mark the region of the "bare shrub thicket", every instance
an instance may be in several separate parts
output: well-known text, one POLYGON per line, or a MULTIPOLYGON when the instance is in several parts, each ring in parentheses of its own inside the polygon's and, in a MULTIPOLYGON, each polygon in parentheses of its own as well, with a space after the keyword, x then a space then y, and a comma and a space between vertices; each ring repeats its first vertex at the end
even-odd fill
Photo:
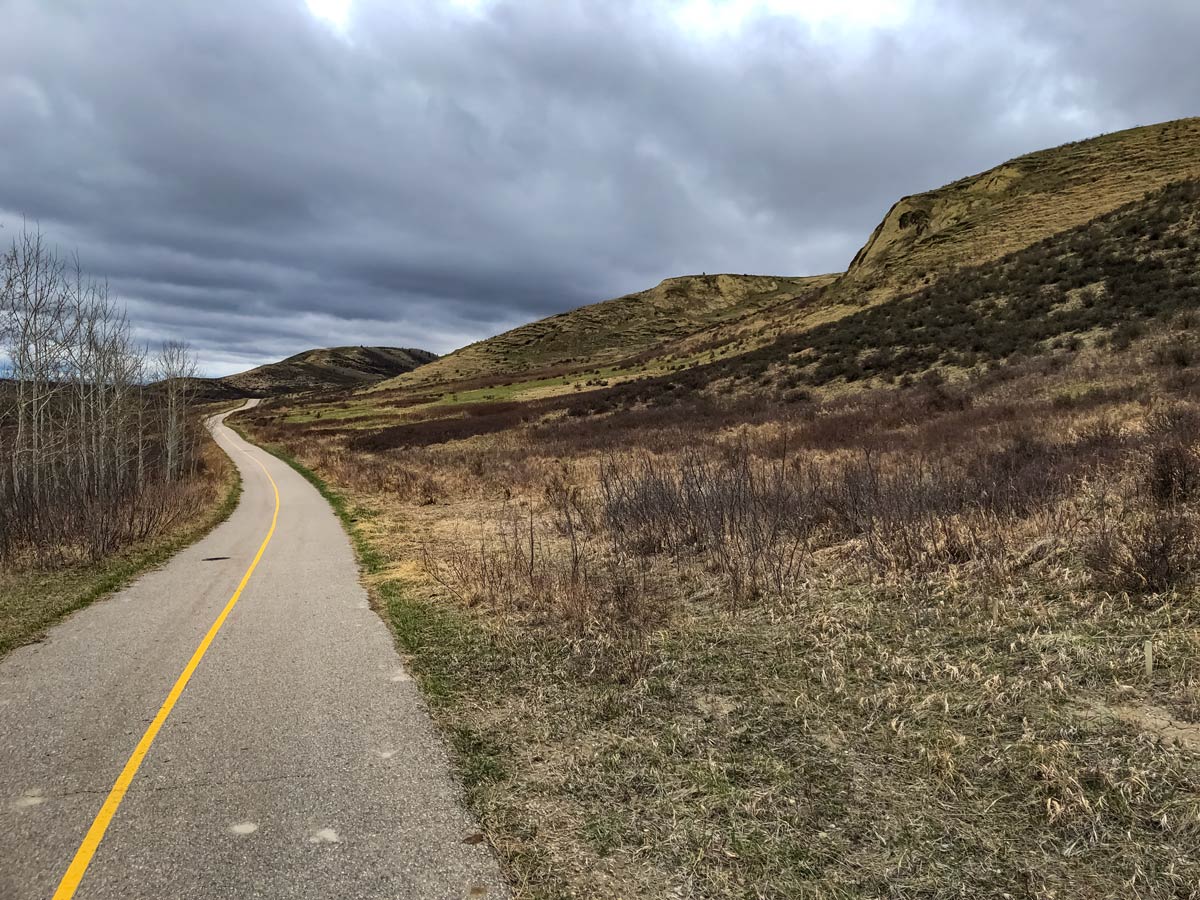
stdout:
POLYGON ((26 230, 0 259, 0 360, 7 368, 0 392, 0 564, 59 562, 71 558, 98 558, 126 544, 147 538, 183 515, 183 483, 196 473, 198 428, 188 386, 196 365, 184 344, 166 344, 156 360, 135 343, 127 317, 102 282, 91 280, 46 244, 39 232, 26 230), (157 387, 147 386, 153 377, 161 380, 157 387))
POLYGON ((790 450, 801 442, 773 432, 666 454, 637 453, 602 459, 593 478, 551 472, 543 481, 544 512, 525 509, 519 522, 508 504, 493 527, 481 530, 477 545, 451 561, 426 560, 444 584, 470 601, 604 620, 595 610, 612 609, 620 621, 637 622, 636 603, 657 604, 664 598, 642 589, 616 603, 606 603, 596 591, 628 583, 597 567, 600 562, 665 559, 671 572, 707 572, 718 594, 736 607, 758 596, 787 596, 819 570, 821 551, 835 550, 872 578, 923 579, 958 568, 999 585, 1047 553, 1080 552, 1099 577, 1115 589, 1144 593, 1164 590, 1182 582, 1200 565, 1200 530, 1195 501, 1200 497, 1200 458, 1195 449, 1200 422, 1192 408, 1176 404, 1151 414, 1143 429, 1121 429, 1107 419, 1091 420, 1057 434, 1022 421, 943 449, 941 455, 911 447, 883 453, 873 444, 834 454, 790 450))
POLYGON ((711 571, 721 576, 733 601, 741 602, 768 590, 780 594, 792 586, 816 541, 815 531, 825 522, 820 479, 815 468, 792 465, 788 458, 775 461, 754 458, 743 443, 716 457, 695 450, 668 458, 645 456, 631 465, 611 460, 601 464, 599 482, 604 524, 622 551, 637 554, 669 553, 676 558, 699 553, 711 571))
POLYGON ((305 457, 345 485, 410 504, 466 504, 466 518, 486 520, 472 540, 431 548, 426 560, 446 586, 466 600, 576 622, 633 624, 660 621, 665 603, 694 595, 714 596, 737 608, 758 597, 787 597, 831 575, 925 583, 947 579, 987 595, 1061 564, 1117 592, 1153 594, 1186 582, 1200 569, 1200 463, 1196 451, 1200 421, 1184 393, 1165 391, 1152 401, 1120 358, 1073 368, 1024 361, 955 386, 885 389, 793 407, 762 407, 731 426, 731 412, 719 403, 695 404, 687 416, 646 416, 638 409, 606 418, 554 417, 467 440, 365 452, 348 450, 337 427, 314 421, 287 424, 281 408, 262 414, 262 432, 304 449, 305 457), (608 567, 656 573, 628 597, 615 597, 630 580, 607 574, 608 567))
POLYGON ((604 523, 621 545, 632 552, 669 554, 676 559, 698 554, 710 570, 724 577, 726 592, 737 602, 760 593, 782 594, 804 577, 804 569, 818 549, 850 543, 856 556, 878 575, 920 576, 950 565, 970 563, 994 574, 1002 574, 1013 560, 1013 523, 1035 516, 1043 517, 1046 528, 1060 528, 1073 513, 1058 504, 1079 470, 1104 462, 1118 436, 1089 430, 1066 444, 1051 444, 1019 431, 1007 442, 986 451, 975 445, 939 455, 923 452, 880 452, 870 446, 832 457, 781 450, 796 442, 768 438, 755 445, 742 441, 718 451, 709 449, 602 464, 599 479, 604 523))
POLYGON ((591 632, 610 636, 635 634, 656 619, 650 570, 644 558, 603 540, 595 540, 572 500, 563 500, 546 516, 536 514, 532 508, 506 504, 497 516, 480 524, 478 537, 424 547, 424 564, 431 576, 467 605, 481 605, 514 612, 542 621, 569 624, 580 633, 591 632))
POLYGON ((1200 569, 1200 455, 1196 450, 1200 434, 1200 412, 1190 406, 1178 405, 1162 409, 1149 417, 1142 438, 1129 458, 1128 477, 1116 489, 1101 514, 1086 557, 1100 585, 1114 590, 1143 594, 1159 593, 1190 581, 1200 569))

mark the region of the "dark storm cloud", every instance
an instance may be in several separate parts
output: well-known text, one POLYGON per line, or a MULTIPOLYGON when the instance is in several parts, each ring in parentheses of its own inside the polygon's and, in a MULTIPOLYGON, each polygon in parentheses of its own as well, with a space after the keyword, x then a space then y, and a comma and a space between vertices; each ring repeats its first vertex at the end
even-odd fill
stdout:
POLYGON ((210 0, 0 0, 0 218, 10 230, 26 215, 120 291, 147 336, 191 339, 212 372, 228 371, 316 345, 393 342, 445 351, 521 321, 650 285, 669 275, 702 271, 809 273, 841 269, 894 199, 994 165, 1015 154, 1117 128, 1195 113, 1200 77, 1190 52, 1200 15, 1193 3, 1083 3, 918 2, 874 27, 820 17, 834 2, 737 4, 746 14, 722 28, 683 4, 623 0, 459 3, 353 0, 344 30, 313 16, 304 0, 223 3, 210 0))

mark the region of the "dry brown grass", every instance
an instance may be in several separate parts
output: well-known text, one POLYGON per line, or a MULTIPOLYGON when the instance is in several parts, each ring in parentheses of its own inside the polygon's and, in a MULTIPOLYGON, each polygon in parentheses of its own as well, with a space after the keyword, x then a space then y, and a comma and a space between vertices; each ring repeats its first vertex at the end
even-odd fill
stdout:
POLYGON ((391 563, 373 577, 385 608, 459 757, 471 800, 524 897, 1190 897, 1200 881, 1200 754, 1183 738, 1200 720, 1200 613, 1194 605, 1196 385, 1172 366, 1155 365, 1151 342, 1122 356, 1083 351, 1055 367, 1023 362, 953 386, 933 383, 786 405, 729 410, 713 404, 585 418, 554 416, 463 441, 366 453, 345 450, 347 433, 262 417, 259 436, 286 442, 351 497, 362 533, 391 563), (1154 668, 1145 674, 1145 642, 1152 641, 1154 668))

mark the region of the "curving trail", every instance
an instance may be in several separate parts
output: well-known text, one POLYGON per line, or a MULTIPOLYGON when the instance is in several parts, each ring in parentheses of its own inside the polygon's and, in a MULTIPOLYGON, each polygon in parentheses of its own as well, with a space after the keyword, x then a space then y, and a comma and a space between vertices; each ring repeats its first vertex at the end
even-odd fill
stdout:
POLYGON ((16 649, 0 662, 0 899, 89 898, 422 898, 507 897, 507 891, 486 844, 463 843, 478 830, 459 802, 443 748, 378 616, 369 608, 348 540, 335 516, 314 488, 284 463, 239 438, 217 416, 212 425, 216 440, 238 465, 244 483, 241 503, 227 522, 122 592, 73 615, 52 629, 44 642, 16 649))

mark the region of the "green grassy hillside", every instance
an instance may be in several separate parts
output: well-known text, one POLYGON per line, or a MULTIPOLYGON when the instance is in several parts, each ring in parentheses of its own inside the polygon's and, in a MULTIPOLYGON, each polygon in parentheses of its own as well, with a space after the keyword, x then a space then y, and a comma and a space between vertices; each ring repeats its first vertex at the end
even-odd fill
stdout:
MULTIPOLYGON (((1088 347, 1124 350, 1135 338, 1176 321, 1190 323, 1200 312, 1200 180, 1173 184, 1089 222, 984 265, 956 270, 930 286, 812 327, 784 335, 752 351, 671 374, 622 386, 594 399, 597 408, 608 408, 617 396, 626 402, 655 401, 715 387, 727 392, 785 396, 789 390, 856 384, 871 386, 911 378, 933 370, 953 376, 1018 358, 1088 347)), ((1165 351, 1185 361, 1200 352, 1188 328, 1165 351)))
POLYGON ((416 371, 379 384, 391 398, 475 400, 539 399, 551 394, 644 377, 655 377, 763 351, 771 343, 813 328, 828 330, 833 322, 869 306, 906 296, 957 270, 981 265, 1083 224, 1168 183, 1200 175, 1200 119, 1187 119, 1110 134, 1022 156, 975 176, 897 201, 843 274, 807 278, 723 275, 690 276, 668 279, 652 289, 559 314, 470 345, 416 371))
POLYGON ((747 351, 639 377, 598 381, 567 375, 537 383, 537 395, 519 392, 529 386, 420 396, 412 404, 394 392, 361 395, 328 408, 322 399, 292 407, 291 416, 321 429, 329 419, 354 429, 353 447, 378 449, 426 445, 501 431, 527 422, 610 413, 619 409, 733 401, 733 417, 739 405, 810 399, 814 392, 835 393, 909 382, 920 376, 956 380, 1029 357, 1085 351, 1121 353, 1142 336, 1154 336, 1157 357, 1185 367, 1200 356, 1200 338, 1193 330, 1200 317, 1200 181, 1186 181, 1162 189, 1094 220, 990 263, 955 271, 927 287, 776 338, 747 351))

